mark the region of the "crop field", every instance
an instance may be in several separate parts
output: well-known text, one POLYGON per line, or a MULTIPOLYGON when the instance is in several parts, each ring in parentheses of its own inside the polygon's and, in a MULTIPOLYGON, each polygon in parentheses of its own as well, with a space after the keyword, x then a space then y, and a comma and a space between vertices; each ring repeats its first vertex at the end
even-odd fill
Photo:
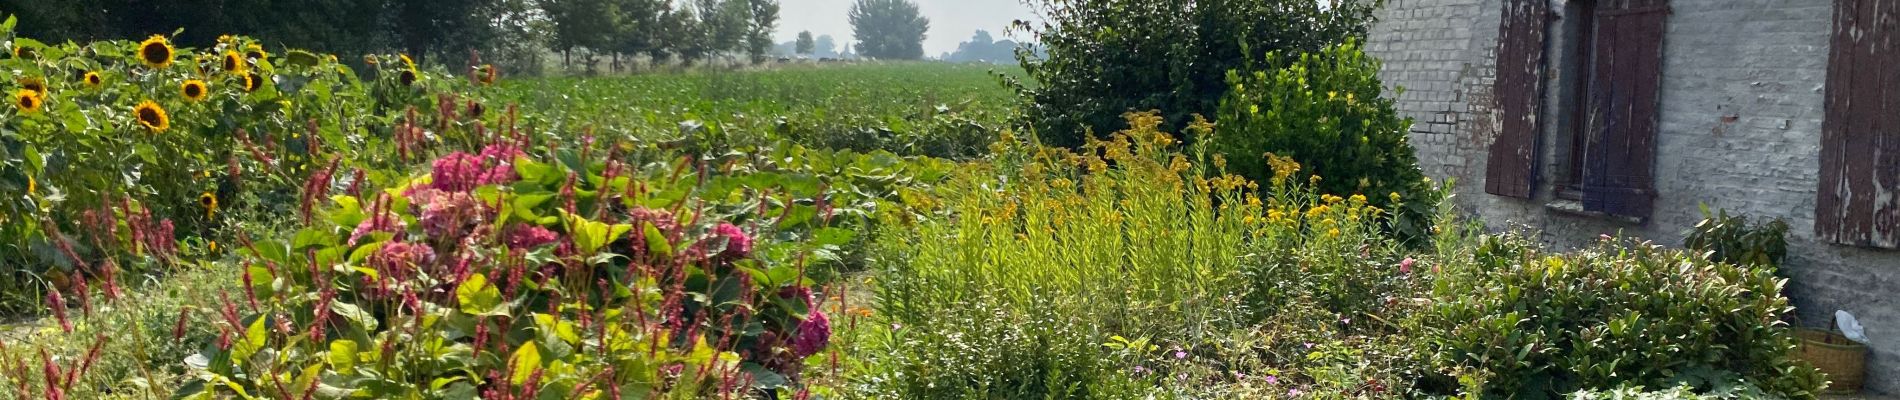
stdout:
POLYGON ((711 68, 588 77, 520 77, 474 59, 422 64, 401 53, 340 57, 231 36, 193 48, 164 37, 48 44, 15 34, 11 18, 0 30, 10 51, 0 61, 0 311, 0 399, 726 399, 1583 398, 1813 398, 1827 379, 1790 355, 1796 340, 1779 318, 1790 310, 1773 269, 1615 236, 1574 252, 1545 249, 1530 232, 1489 232, 1451 207, 1452 183, 1421 177, 1373 61, 1350 40, 1267 71, 1231 74, 1201 114, 1116 109, 1112 129, 1035 123, 1077 92, 1045 92, 1051 69, 924 62, 787 63, 734 70, 711 68))

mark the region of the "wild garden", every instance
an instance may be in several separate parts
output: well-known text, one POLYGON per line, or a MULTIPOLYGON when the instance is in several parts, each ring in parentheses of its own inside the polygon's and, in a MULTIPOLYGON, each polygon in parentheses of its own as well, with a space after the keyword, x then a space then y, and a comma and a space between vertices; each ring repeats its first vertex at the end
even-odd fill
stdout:
POLYGON ((497 399, 1670 398, 1814 398, 1827 379, 1797 359, 1771 248, 1671 249, 1637 238, 1607 236, 1586 249, 1545 249, 1531 232, 1491 231, 1455 210, 1451 186, 1420 173, 1392 98, 1360 44, 1374 4, 1271 7, 1245 2, 1062 0, 1038 23, 1021 23, 1047 53, 1021 52, 1022 67, 891 61, 774 64, 577 77, 517 76, 476 54, 424 64, 404 53, 338 54, 288 48, 236 34, 190 45, 163 34, 115 40, 40 42, 1 24, 0 88, 0 313, 0 399, 497 399))

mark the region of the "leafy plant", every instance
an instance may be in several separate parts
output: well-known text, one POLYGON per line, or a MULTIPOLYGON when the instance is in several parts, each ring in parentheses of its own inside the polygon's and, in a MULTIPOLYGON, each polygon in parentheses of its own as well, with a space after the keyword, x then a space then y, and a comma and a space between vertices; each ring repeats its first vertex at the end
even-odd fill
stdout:
POLYGON ((1780 219, 1758 220, 1751 224, 1747 217, 1729 215, 1725 209, 1712 214, 1707 206, 1703 205, 1700 210, 1704 217, 1685 236, 1684 247, 1707 253, 1712 260, 1740 265, 1751 265, 1767 267, 1781 274, 1779 267, 1787 254, 1786 236, 1789 228, 1788 224, 1780 219))
POLYGON ((1229 171, 1260 181, 1275 178, 1267 154, 1289 157, 1309 166, 1302 176, 1281 178, 1302 179, 1316 175, 1315 186, 1320 192, 1339 195, 1364 194, 1373 204, 1396 212, 1395 230, 1407 239, 1424 238, 1435 203, 1422 202, 1426 185, 1407 137, 1411 121, 1398 115, 1394 100, 1384 94, 1385 88, 1378 78, 1380 62, 1365 55, 1355 39, 1307 54, 1268 53, 1264 64, 1278 68, 1259 71, 1228 71, 1229 90, 1221 102, 1217 128, 1209 143, 1210 150, 1226 157, 1229 171))
POLYGON ((1121 115, 1130 111, 1164 110, 1163 131, 1184 131, 1196 115, 1215 115, 1229 84, 1223 79, 1228 71, 1248 68, 1248 60, 1257 60, 1270 53, 1295 54, 1314 52, 1364 35, 1379 0, 1355 0, 1320 2, 1301 0, 1160 0, 1036 0, 1029 4, 1041 13, 1041 23, 1018 21, 1013 28, 1028 32, 1037 46, 1019 49, 1016 54, 1028 77, 1038 85, 1017 87, 1029 104, 1023 114, 1046 144, 1078 148, 1094 135, 1110 133, 1121 127, 1121 115))
POLYGON ((1630 385, 1667 388, 1692 376, 1728 375, 1746 379, 1768 393, 1795 398, 1813 398, 1823 383, 1817 371, 1790 355, 1796 340, 1779 318, 1792 309, 1778 291, 1784 281, 1766 270, 1713 262, 1689 253, 1607 237, 1592 247, 1570 254, 1550 254, 1516 236, 1494 236, 1483 239, 1470 264, 1455 263, 1431 290, 1436 304, 1423 316, 1438 367, 1472 382, 1484 396, 1541 396, 1630 385))

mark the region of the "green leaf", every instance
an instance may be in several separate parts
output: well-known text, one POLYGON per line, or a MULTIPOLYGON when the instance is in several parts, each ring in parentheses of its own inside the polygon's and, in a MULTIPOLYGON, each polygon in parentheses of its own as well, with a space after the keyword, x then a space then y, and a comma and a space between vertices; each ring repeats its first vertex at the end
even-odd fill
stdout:
POLYGON ((611 224, 589 220, 581 216, 567 213, 563 210, 563 215, 566 220, 567 227, 574 240, 578 251, 583 254, 593 254, 632 229, 631 224, 611 224))
POLYGON ((356 342, 346 339, 341 339, 330 342, 329 346, 330 350, 328 355, 329 361, 333 368, 340 373, 346 373, 353 370, 356 361, 358 357, 358 346, 356 342))
POLYGON ((533 341, 528 341, 516 350, 510 358, 510 363, 514 369, 509 381, 513 384, 521 385, 530 377, 535 370, 541 368, 542 360, 539 351, 533 341))
POLYGON ((334 314, 341 316, 366 332, 374 331, 378 326, 378 322, 371 314, 354 304, 342 302, 331 302, 330 311, 334 314))
POLYGON ((506 309, 497 288, 491 284, 483 274, 477 273, 472 275, 458 286, 456 293, 458 303, 462 312, 474 315, 486 316, 495 315, 506 315, 506 309))
POLYGON ((643 235, 645 239, 649 254, 655 257, 663 259, 671 258, 673 255, 673 247, 668 241, 665 234, 650 222, 645 222, 643 228, 643 235))
POLYGON ((268 336, 266 325, 267 318, 260 316, 253 316, 250 323, 241 336, 232 347, 232 360, 239 363, 248 361, 250 356, 267 346, 268 336))

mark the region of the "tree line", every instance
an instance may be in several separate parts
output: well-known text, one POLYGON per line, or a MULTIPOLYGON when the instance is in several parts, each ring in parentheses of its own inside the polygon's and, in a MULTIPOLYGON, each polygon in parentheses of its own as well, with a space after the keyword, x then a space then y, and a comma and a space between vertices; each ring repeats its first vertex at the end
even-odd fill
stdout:
MULTIPOLYGON (((245 34, 273 44, 345 54, 397 51, 443 64, 457 64, 472 51, 517 71, 533 71, 550 62, 592 68, 603 58, 617 70, 636 57, 692 63, 728 56, 759 63, 771 54, 780 16, 780 0, 58 0, 0 0, 0 12, 18 15, 20 34, 49 41, 118 39, 177 33, 172 40, 185 45, 208 45, 224 34, 245 34)), ((921 59, 921 43, 929 24, 911 0, 856 0, 849 14, 858 43, 847 45, 863 56, 892 59, 921 59)))

